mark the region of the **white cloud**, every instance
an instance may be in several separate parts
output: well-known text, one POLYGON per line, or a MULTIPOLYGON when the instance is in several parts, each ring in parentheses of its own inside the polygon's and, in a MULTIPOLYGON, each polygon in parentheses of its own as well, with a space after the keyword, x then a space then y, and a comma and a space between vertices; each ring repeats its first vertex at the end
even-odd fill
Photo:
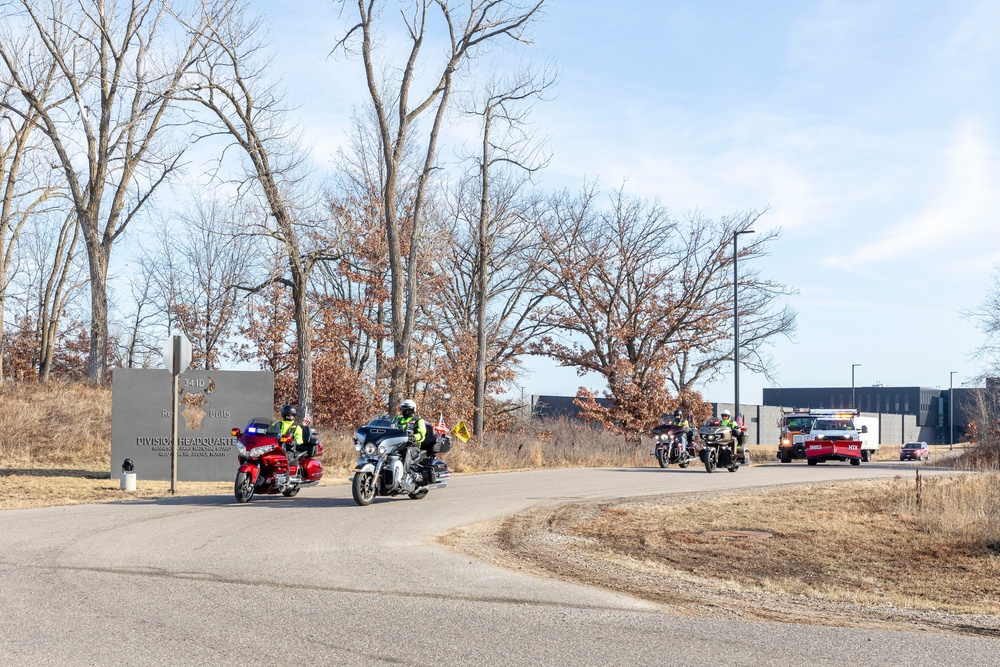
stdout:
POLYGON ((995 186, 1000 178, 1000 162, 996 151, 986 139, 984 127, 976 121, 966 121, 953 144, 942 157, 946 168, 940 187, 927 198, 922 211, 903 217, 849 255, 837 254, 827 260, 825 265, 846 268, 856 268, 905 257, 911 261, 938 252, 942 247, 966 244, 970 256, 997 256, 992 250, 997 239, 995 217, 1000 207, 1000 193, 995 186))

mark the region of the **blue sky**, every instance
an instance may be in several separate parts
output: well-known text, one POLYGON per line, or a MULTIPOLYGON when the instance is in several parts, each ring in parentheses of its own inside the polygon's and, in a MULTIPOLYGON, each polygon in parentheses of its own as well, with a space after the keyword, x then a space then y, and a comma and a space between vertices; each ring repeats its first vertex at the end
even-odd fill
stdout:
MULTIPOLYGON (((857 384, 948 386, 950 370, 956 386, 976 375, 979 366, 969 355, 983 342, 973 323, 959 314, 983 301, 993 266, 1000 258, 998 125, 1000 60, 1000 3, 957 0, 945 3, 886 1, 775 2, 688 2, 550 0, 529 56, 555 62, 562 74, 554 97, 533 112, 540 131, 549 135, 554 160, 539 180, 544 187, 577 189, 585 178, 661 201, 678 217, 695 208, 712 218, 746 208, 770 208, 760 226, 783 228, 783 235, 756 269, 799 290, 788 302, 799 313, 796 340, 778 342, 773 351, 780 386, 849 386, 854 363, 857 384)), ((321 0, 260 1, 261 11, 272 19, 276 62, 316 159, 325 163, 343 141, 352 108, 367 103, 359 61, 326 57, 343 24, 335 6, 321 0)), ((526 394, 572 394, 581 383, 599 389, 599 381, 534 361, 522 383, 526 394)), ((743 371, 740 376, 742 402, 759 402, 766 380, 743 371)), ((703 391, 709 401, 731 401, 732 374, 703 391)))

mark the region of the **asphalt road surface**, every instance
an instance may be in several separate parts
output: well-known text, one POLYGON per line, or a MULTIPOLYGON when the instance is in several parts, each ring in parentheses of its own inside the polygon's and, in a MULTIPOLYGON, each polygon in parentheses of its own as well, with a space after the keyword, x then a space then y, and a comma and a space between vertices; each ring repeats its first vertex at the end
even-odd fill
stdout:
POLYGON ((912 465, 867 464, 857 467, 834 463, 810 468, 801 464, 757 466, 709 475, 702 468, 561 470, 457 477, 422 500, 378 499, 369 508, 354 505, 348 485, 305 489, 296 498, 256 497, 247 505, 237 505, 231 495, 130 502, 0 512, 0 665, 515 665, 519 666, 672 665, 923 665, 968 667, 1000 664, 996 640, 920 632, 899 632, 715 620, 673 615, 664 608, 619 594, 492 567, 434 544, 433 537, 452 528, 511 514, 540 503, 764 486, 792 482, 911 475, 912 465))

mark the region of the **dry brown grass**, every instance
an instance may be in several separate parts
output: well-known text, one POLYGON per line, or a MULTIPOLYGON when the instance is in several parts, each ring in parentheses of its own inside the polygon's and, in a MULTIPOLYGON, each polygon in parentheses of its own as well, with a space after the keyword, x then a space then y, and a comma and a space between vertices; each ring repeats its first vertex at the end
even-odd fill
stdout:
POLYGON ((593 516, 566 529, 569 534, 594 541, 602 549, 638 562, 651 561, 681 574, 720 581, 722 586, 866 605, 889 605, 970 613, 1000 614, 1000 570, 998 520, 989 512, 997 495, 997 475, 968 478, 922 479, 922 496, 918 507, 915 478, 785 489, 760 493, 731 495, 692 504, 676 505, 630 503, 607 506, 593 516), (765 539, 721 536, 720 532, 749 531, 770 536, 765 539))
POLYGON ((640 466, 656 464, 651 455, 652 444, 645 443, 638 449, 625 443, 624 439, 602 430, 596 430, 579 423, 559 420, 552 422, 541 423, 531 422, 514 433, 491 434, 482 442, 471 440, 465 444, 455 439, 451 452, 443 456, 455 472, 485 472, 550 468, 583 467, 640 466))
POLYGON ((79 383, 69 384, 50 382, 45 384, 8 382, 0 385, 0 456, 4 466, 80 466, 92 468, 110 469, 111 403, 111 390, 79 383))

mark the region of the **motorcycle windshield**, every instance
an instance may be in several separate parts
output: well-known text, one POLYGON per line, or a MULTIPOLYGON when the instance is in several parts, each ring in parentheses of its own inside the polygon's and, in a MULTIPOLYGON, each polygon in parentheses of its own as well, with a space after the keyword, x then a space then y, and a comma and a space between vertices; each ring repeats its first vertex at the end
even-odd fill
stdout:
MULTIPOLYGON (((401 442, 405 442, 407 438, 407 434, 405 430, 378 425, 372 425, 370 424, 357 429, 357 436, 365 443, 379 444, 386 440, 388 445, 392 439, 400 439, 401 442)), ((400 442, 392 442, 394 446, 400 442)))
POLYGON ((272 423, 271 420, 264 418, 254 418, 249 422, 244 430, 246 434, 259 436, 266 435, 278 436, 280 431, 280 425, 276 423, 272 423))

